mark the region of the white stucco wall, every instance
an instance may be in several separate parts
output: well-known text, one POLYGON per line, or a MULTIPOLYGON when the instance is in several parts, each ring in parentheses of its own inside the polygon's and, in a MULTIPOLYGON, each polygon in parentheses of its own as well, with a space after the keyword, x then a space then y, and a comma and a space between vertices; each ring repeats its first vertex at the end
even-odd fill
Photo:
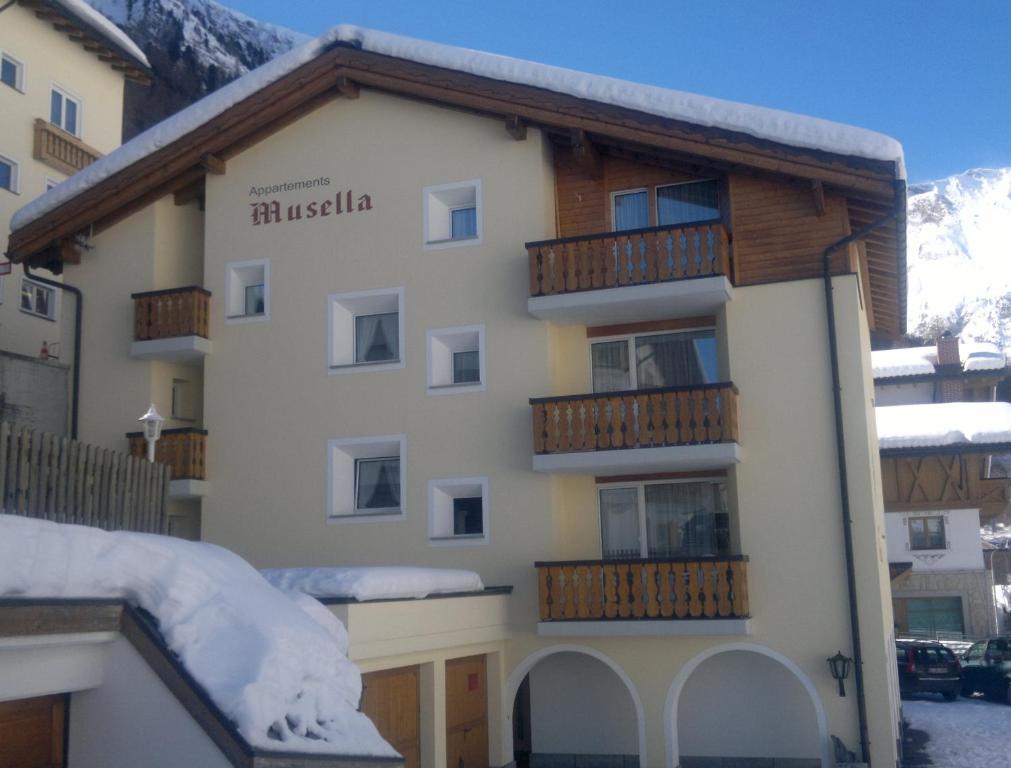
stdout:
POLYGON ((984 570, 984 563, 979 532, 980 526, 978 509, 960 509, 907 512, 886 512, 888 552, 890 562, 912 562, 914 571, 984 570), (939 550, 911 550, 908 521, 912 517, 928 517, 943 516, 945 523, 945 535, 947 548, 939 550))
POLYGON ((102 686, 72 695, 69 710, 68 768, 138 768, 178 768, 182 764, 204 768, 230 768, 231 764, 129 643, 121 637, 107 647, 102 686))

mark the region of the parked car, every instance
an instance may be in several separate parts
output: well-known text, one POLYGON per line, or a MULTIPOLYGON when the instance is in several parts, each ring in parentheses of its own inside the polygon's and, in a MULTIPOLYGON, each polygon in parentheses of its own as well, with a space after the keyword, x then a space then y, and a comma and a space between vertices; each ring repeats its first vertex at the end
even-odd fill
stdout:
POLYGON ((991 638, 973 644, 966 652, 963 658, 963 675, 962 694, 968 696, 978 692, 984 694, 988 697, 1011 704, 1011 638, 991 638))
POLYGON ((900 695, 904 696, 915 693, 940 693, 946 701, 954 701, 962 689, 962 672, 958 659, 952 651, 939 643, 932 641, 910 640, 897 640, 896 645, 900 691, 900 695))

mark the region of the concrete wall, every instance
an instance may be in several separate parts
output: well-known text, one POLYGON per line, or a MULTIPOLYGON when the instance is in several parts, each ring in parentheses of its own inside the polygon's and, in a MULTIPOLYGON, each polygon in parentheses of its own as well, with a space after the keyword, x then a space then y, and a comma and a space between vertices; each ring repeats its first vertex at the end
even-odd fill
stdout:
MULTIPOLYGON (((54 83, 80 99, 80 139, 106 154, 121 144, 124 77, 63 33, 56 31, 51 23, 37 18, 31 8, 15 4, 4 9, 0 21, 0 50, 24 63, 24 92, 0 84, 0 154, 16 161, 20 167, 20 186, 18 195, 0 188, 0 255, 6 251, 10 217, 17 210, 45 191, 47 180, 61 181, 67 176, 33 158, 34 119, 49 119, 51 87, 54 83)), ((20 312, 21 268, 16 268, 14 274, 0 278, 0 350, 36 356, 43 341, 61 343, 63 362, 71 362, 73 306, 58 296, 56 322, 20 312)))
POLYGON ((537 663, 530 672, 530 686, 532 749, 533 753, 593 755, 634 755, 638 753, 638 725, 634 704, 626 687, 619 677, 601 661, 580 653, 562 652, 550 656, 537 663))
POLYGON ((181 762, 203 768, 229 768, 231 764, 131 645, 122 637, 108 647, 101 687, 71 695, 67 760, 68 768, 89 768, 93 766, 132 768, 143 765, 147 768, 177 768, 181 762))
POLYGON ((929 571, 984 570, 984 561, 980 541, 979 511, 975 509, 956 509, 952 510, 934 510, 910 512, 890 512, 886 514, 888 557, 891 562, 912 562, 914 572, 929 571), (909 518, 935 517, 940 516, 944 517, 946 548, 941 550, 914 550, 910 549, 909 518))
POLYGON ((68 434, 69 410, 69 386, 70 372, 67 366, 53 361, 46 361, 0 351, 0 419, 22 426, 62 436, 68 434))

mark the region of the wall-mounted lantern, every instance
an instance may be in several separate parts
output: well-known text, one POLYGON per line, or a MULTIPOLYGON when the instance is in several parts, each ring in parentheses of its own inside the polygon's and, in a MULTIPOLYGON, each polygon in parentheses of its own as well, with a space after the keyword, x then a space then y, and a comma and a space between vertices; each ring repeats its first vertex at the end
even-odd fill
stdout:
POLYGON ((848 677, 850 666, 853 660, 838 651, 835 655, 827 659, 831 672, 833 678, 838 682, 839 690, 839 695, 842 697, 846 696, 844 682, 848 677))

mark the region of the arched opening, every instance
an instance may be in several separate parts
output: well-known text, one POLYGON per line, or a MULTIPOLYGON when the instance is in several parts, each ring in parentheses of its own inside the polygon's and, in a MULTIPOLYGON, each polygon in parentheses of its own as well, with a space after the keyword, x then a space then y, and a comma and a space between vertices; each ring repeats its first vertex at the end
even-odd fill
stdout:
POLYGON ((673 726, 670 764, 685 768, 700 768, 728 758, 787 764, 796 768, 820 768, 826 764, 827 740, 824 715, 812 686, 795 665, 770 649, 744 646, 714 650, 689 663, 675 680, 668 697, 668 727, 673 726))
POLYGON ((511 710, 514 757, 519 768, 546 768, 591 766, 605 768, 627 768, 641 763, 644 732, 641 706, 628 679, 605 657, 572 648, 541 653, 525 662, 513 673, 511 710))

